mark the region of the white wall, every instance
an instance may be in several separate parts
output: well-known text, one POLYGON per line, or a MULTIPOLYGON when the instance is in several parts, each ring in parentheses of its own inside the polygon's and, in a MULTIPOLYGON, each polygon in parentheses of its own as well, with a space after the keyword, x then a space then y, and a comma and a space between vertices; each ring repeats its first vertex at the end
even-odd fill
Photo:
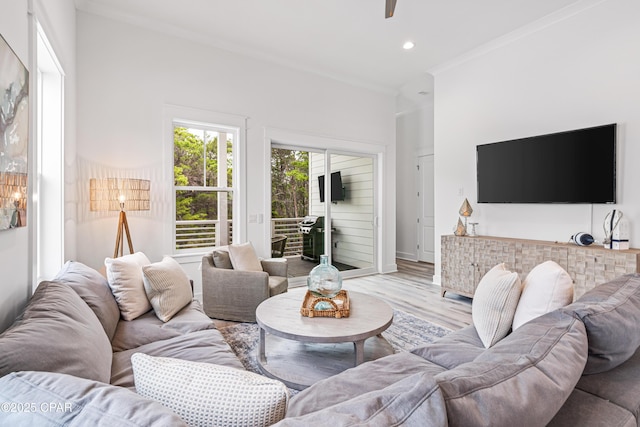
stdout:
POLYGON ((417 103, 409 103, 409 109, 398 113, 396 119, 397 169, 397 198, 396 213, 397 217, 396 244, 397 256, 404 259, 417 260, 418 232, 417 219, 419 215, 417 194, 418 190, 418 175, 417 168, 419 156, 434 154, 434 143, 433 122, 434 111, 432 94, 427 99, 421 100, 417 103))
POLYGON ((467 61, 437 72, 435 78, 435 150, 436 246, 436 280, 439 280, 440 245, 439 235, 451 234, 461 202, 467 197, 474 208, 473 220, 479 222, 479 234, 566 242, 574 232, 585 231, 602 240, 602 222, 607 212, 614 208, 622 210, 630 220, 632 229, 631 244, 636 247, 640 246, 640 171, 636 164, 640 156, 640 116, 638 112, 640 64, 640 3, 635 0, 608 0, 600 3, 564 20, 540 28, 467 61), (590 205, 513 205, 476 203, 475 146, 479 144, 604 124, 618 122, 618 205, 593 205, 593 219, 590 205))
MULTIPOLYGON (((270 150, 264 139, 265 129, 284 129, 304 134, 313 134, 354 141, 362 141, 388 148, 387 185, 395 189, 395 134, 394 96, 352 86, 312 74, 292 70, 270 63, 241 56, 213 47, 151 31, 86 13, 78 13, 78 154, 80 163, 88 168, 137 171, 151 179, 152 209, 148 214, 129 213, 128 218, 135 250, 145 251, 153 262, 171 251, 163 237, 163 229, 172 219, 170 186, 166 185, 172 159, 163 156, 162 107, 167 104, 183 106, 248 117, 247 146, 247 214, 267 214, 264 181, 268 173, 270 150)), ((116 231, 116 217, 90 214, 85 203, 79 203, 78 244, 79 260, 99 269, 106 255, 111 257, 116 231)), ((269 224, 250 223, 247 235, 261 256, 270 251, 269 224)), ((395 266, 395 212, 384 212, 386 234, 384 266, 395 266)), ((89 182, 78 182, 81 194, 89 182)), ((200 274, 194 270, 191 276, 200 274)))
MULTIPOLYGON (((29 204, 28 223, 26 227, 0 231, 0 270, 4 276, 0 286, 0 332, 10 325, 22 310, 31 292, 33 249, 31 244, 33 229, 33 213, 29 204)), ((63 66, 73 80, 75 64, 75 8, 72 0, 43 0, 34 2, 34 14, 42 23, 63 66)), ((0 33, 20 58, 30 71, 32 77, 33 72, 30 62, 33 53, 30 47, 30 29, 27 0, 0 0, 0 33)), ((73 144, 73 131, 75 127, 74 108, 75 103, 74 82, 69 81, 65 113, 67 117, 66 125, 70 131, 67 135, 69 144, 73 144)), ((30 169, 33 167, 34 152, 33 135, 32 131, 29 152, 30 169)), ((34 102, 33 82, 30 88, 30 103, 34 102)), ((31 170, 30 186, 34 185, 34 176, 31 170)))

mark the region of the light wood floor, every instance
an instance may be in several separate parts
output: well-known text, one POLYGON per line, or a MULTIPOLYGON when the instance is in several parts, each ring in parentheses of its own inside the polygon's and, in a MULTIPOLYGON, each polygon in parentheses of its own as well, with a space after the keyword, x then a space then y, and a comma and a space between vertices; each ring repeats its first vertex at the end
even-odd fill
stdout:
MULTIPOLYGON (((343 283, 343 289, 361 292, 376 296, 386 301, 393 307, 438 325, 454 330, 459 329, 471 323, 471 299, 448 292, 445 297, 440 297, 440 286, 433 284, 434 266, 428 263, 408 261, 397 259, 398 272, 387 274, 381 274, 345 279, 343 283)), ((220 320, 213 319, 217 327, 221 327, 235 323, 220 320)))
POLYGON ((398 273, 380 274, 355 278, 345 279, 343 283, 344 289, 362 292, 377 296, 385 300, 393 307, 449 329, 456 330, 471 324, 471 299, 448 292, 445 297, 440 297, 440 286, 432 283, 434 272, 434 264, 408 261, 397 259, 398 273))

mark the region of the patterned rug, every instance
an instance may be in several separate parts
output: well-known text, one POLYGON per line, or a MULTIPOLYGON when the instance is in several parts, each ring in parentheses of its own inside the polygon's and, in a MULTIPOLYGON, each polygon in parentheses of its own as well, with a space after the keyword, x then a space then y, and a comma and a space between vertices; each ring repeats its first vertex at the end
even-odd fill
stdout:
MULTIPOLYGON (((448 334, 451 330, 431 323, 399 310, 394 310, 394 320, 388 329, 381 334, 389 342, 396 352, 407 351, 419 346, 432 342, 438 338, 448 334)), ((256 360, 256 351, 259 337, 258 326, 254 323, 240 323, 223 327, 219 330, 243 364, 246 369, 253 372, 260 373, 256 360)))

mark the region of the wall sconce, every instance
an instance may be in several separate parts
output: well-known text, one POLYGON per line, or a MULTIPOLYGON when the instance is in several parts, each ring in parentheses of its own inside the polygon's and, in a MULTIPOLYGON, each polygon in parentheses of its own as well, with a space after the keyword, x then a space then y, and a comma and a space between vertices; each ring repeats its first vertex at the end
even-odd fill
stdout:
POLYGON ((125 209, 131 211, 137 211, 150 210, 150 180, 111 178, 102 179, 90 178, 90 211, 119 211, 119 217, 116 241, 113 258, 123 255, 124 237, 126 235, 128 245, 130 253, 134 253, 127 219, 125 209))

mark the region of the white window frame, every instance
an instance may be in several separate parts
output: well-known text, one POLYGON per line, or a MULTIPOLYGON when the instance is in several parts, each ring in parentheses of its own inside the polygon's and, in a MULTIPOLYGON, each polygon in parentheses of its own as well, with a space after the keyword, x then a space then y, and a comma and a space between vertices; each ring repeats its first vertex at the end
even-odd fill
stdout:
POLYGON ((56 274, 62 266, 65 258, 64 161, 64 150, 65 130, 64 126, 65 86, 65 73, 49 40, 46 33, 38 20, 34 18, 35 77, 31 81, 36 83, 30 97, 30 102, 35 104, 35 153, 30 158, 30 176, 35 178, 35 182, 31 183, 35 196, 28 211, 28 222, 33 229, 33 240, 35 248, 33 255, 32 287, 33 291, 41 281, 56 274))
POLYGON ((232 180, 232 187, 197 187, 199 190, 204 188, 208 191, 231 191, 233 195, 233 209, 232 213, 233 229, 233 242, 246 241, 246 125, 247 117, 233 115, 179 106, 168 105, 164 107, 163 121, 165 164, 163 181, 167 190, 165 194, 169 198, 171 209, 167 216, 163 244, 167 248, 166 252, 178 256, 188 256, 196 254, 203 254, 209 251, 211 247, 206 247, 176 250, 176 202, 175 195, 177 189, 187 189, 196 187, 176 187, 174 183, 174 125, 201 128, 209 130, 231 132, 235 133, 232 180))

